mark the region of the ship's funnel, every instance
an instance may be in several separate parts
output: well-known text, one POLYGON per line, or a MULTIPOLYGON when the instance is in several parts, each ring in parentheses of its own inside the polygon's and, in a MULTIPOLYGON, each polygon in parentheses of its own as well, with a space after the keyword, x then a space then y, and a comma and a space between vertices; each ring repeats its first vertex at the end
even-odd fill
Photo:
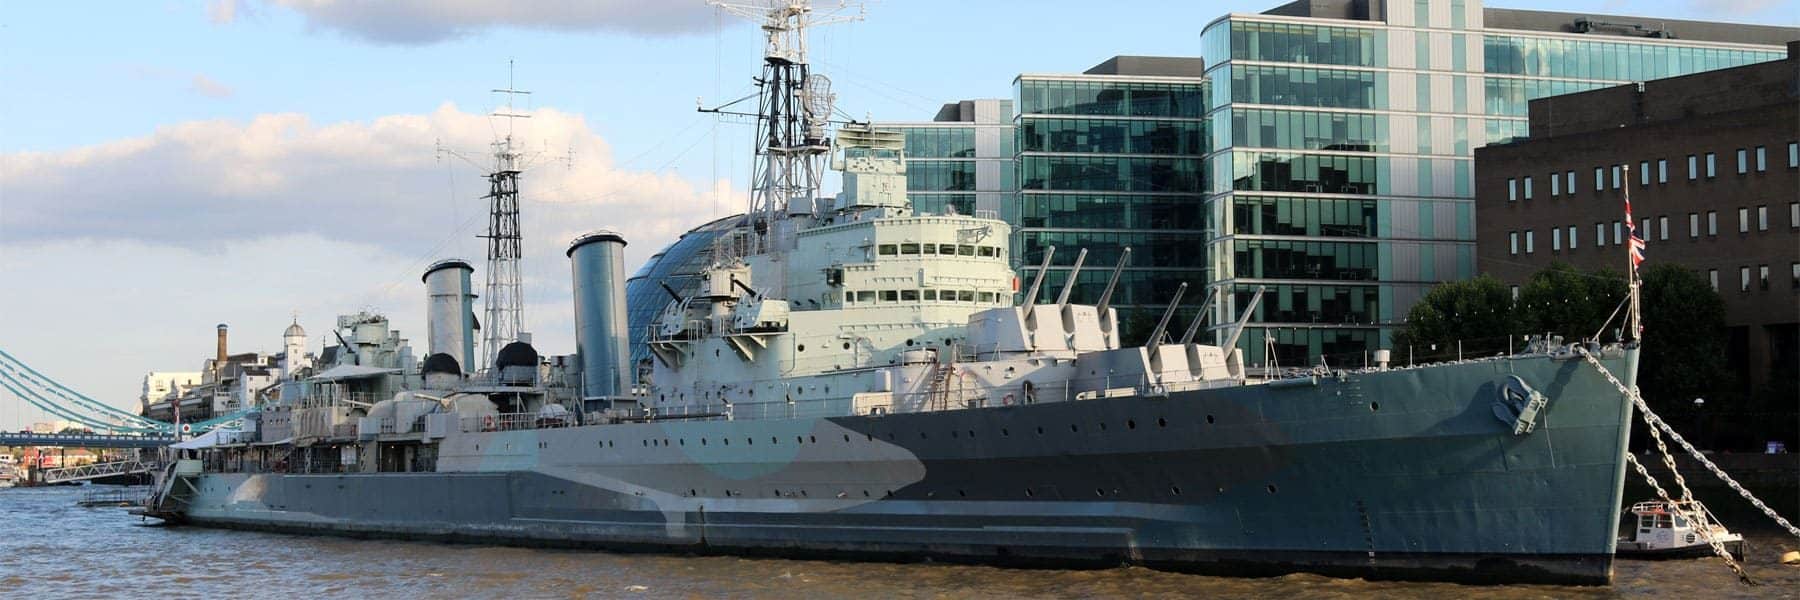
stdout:
POLYGON ((581 366, 583 398, 615 396, 629 390, 629 357, 623 253, 626 241, 619 233, 601 230, 585 234, 572 241, 567 251, 572 266, 577 349, 581 366))
POLYGON ((473 269, 468 262, 458 259, 450 259, 437 262, 428 267, 422 277, 428 292, 427 322, 428 336, 427 356, 444 355, 453 360, 459 369, 470 369, 474 364, 474 324, 472 281, 473 269))

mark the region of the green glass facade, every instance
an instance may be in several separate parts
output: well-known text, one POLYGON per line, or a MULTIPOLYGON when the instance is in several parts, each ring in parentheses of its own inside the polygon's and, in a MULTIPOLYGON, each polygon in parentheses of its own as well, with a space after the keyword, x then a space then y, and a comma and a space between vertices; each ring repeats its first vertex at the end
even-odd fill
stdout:
POLYGON ((1782 58, 1783 47, 1636 36, 1489 28, 1479 0, 1417 0, 1385 5, 1386 14, 1360 20, 1267 14, 1227 16, 1207 25, 1200 39, 1210 89, 1204 118, 1210 123, 1205 173, 1208 282, 1228 296, 1212 319, 1216 331, 1261 286, 1267 293, 1239 344, 1251 365, 1360 365, 1367 350, 1390 347, 1391 337, 1413 302, 1435 283, 1475 275, 1472 154, 1475 147, 1526 134, 1526 102, 1534 98, 1782 58))
POLYGON ((1208 125, 1204 117, 1208 90, 1202 77, 1085 74, 1079 75, 1021 75, 1015 82, 1018 190, 1016 199, 1015 258, 1024 287, 1035 277, 1047 247, 1057 247, 1037 300, 1055 301, 1081 248, 1089 253, 1071 294, 1073 301, 1092 303, 1099 298, 1124 247, 1134 253, 1111 302, 1119 308, 1124 342, 1141 344, 1183 281, 1191 285, 1179 323, 1184 327, 1202 299, 1210 265, 1205 255, 1208 125))
POLYGON ((876 124, 881 128, 904 133, 908 193, 915 209, 923 213, 940 214, 952 210, 962 214, 973 214, 977 211, 992 211, 1011 219, 1012 198, 1016 189, 1015 158, 1011 100, 1000 99, 963 101, 945 106, 934 121, 876 124))

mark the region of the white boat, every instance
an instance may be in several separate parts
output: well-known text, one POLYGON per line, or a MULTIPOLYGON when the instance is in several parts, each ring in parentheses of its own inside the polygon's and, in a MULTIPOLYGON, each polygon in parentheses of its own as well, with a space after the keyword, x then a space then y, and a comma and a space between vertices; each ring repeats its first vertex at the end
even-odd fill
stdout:
POLYGON ((1730 532, 1698 501, 1677 502, 1645 501, 1633 505, 1626 511, 1636 516, 1636 525, 1629 534, 1621 536, 1616 547, 1616 556, 1633 558, 1690 558, 1712 556, 1713 551, 1708 540, 1716 540, 1739 561, 1744 555, 1744 539, 1742 535, 1730 532))

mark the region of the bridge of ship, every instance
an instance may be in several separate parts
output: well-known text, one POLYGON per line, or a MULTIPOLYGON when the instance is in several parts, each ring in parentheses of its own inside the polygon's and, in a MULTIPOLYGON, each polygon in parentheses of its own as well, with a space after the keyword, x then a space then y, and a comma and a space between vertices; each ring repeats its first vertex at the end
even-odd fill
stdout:
POLYGON ((166 446, 181 438, 199 434, 218 428, 236 428, 246 412, 240 411, 193 423, 174 424, 138 415, 83 394, 43 374, 5 351, 0 349, 0 389, 8 393, 0 396, 1 403, 10 395, 12 401, 31 406, 57 418, 79 424, 91 431, 82 433, 0 433, 0 446, 39 446, 105 448, 152 448, 166 446))

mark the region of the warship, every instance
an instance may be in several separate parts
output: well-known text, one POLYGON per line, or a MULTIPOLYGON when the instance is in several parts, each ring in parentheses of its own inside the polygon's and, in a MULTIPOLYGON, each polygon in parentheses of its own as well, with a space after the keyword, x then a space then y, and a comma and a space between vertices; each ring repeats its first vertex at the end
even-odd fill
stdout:
MULTIPOLYGON (((1177 336, 1178 293, 1145 344, 1126 344, 1110 299, 1130 251, 1124 249, 1097 303, 1074 303, 1070 284, 1043 290, 1043 269, 1021 294, 1009 224, 990 213, 920 212, 907 198, 902 136, 854 122, 827 130, 829 85, 807 69, 791 36, 805 30, 804 2, 769 10, 754 201, 741 226, 720 239, 696 293, 672 289, 646 337, 652 357, 646 377, 629 360, 621 233, 601 230, 579 237, 568 247, 575 292, 577 354, 544 357, 521 334, 476 354, 471 264, 447 259, 425 271, 429 351, 421 362, 380 314, 342 316, 320 363, 298 371, 236 431, 222 430, 182 443, 142 513, 175 523, 290 532, 580 548, 866 560, 941 560, 1018 566, 1105 567, 1129 564, 1177 571, 1254 576, 1307 572, 1350 577, 1467 581, 1602 584, 1610 582, 1633 402, 1621 389, 1636 380, 1637 346, 1539 340, 1521 353, 1427 365, 1391 367, 1381 351, 1367 368, 1256 372, 1236 345, 1261 296, 1217 290, 1206 303, 1223 325, 1199 340, 1201 314, 1177 336), (823 162, 841 173, 842 193, 817 198, 823 162)), ((495 195, 511 193, 500 161, 495 195)))

